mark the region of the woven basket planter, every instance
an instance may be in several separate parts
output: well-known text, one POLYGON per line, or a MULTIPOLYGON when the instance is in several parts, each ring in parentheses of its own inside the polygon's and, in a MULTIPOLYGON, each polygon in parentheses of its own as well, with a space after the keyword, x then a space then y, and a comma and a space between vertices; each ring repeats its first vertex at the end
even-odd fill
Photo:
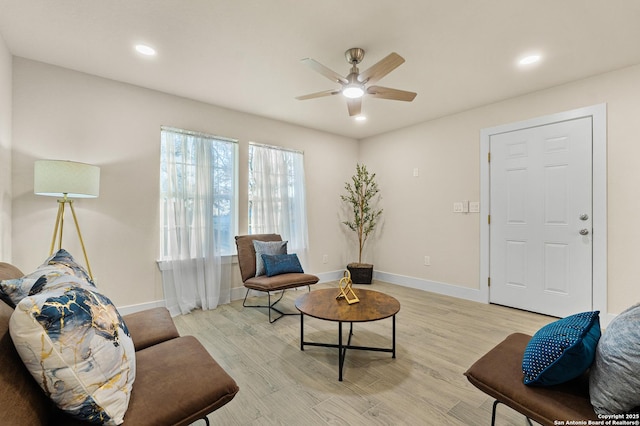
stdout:
POLYGON ((371 284, 373 276, 373 265, 371 264, 351 263, 346 266, 351 275, 351 279, 354 284, 371 284))

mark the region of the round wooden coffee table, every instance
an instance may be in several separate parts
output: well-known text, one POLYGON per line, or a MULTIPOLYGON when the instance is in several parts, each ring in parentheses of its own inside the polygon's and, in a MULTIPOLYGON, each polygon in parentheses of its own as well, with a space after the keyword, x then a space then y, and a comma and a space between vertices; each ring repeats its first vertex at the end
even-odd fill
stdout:
POLYGON ((301 313, 301 350, 304 351, 304 346, 316 346, 337 348, 339 352, 339 381, 342 381, 344 361, 347 349, 375 351, 392 353, 392 358, 396 358, 396 329, 395 316, 400 309, 400 303, 394 297, 375 291, 358 288, 354 289, 360 301, 349 305, 344 298, 336 299, 340 289, 335 289, 324 289, 312 291, 301 296, 295 301, 295 306, 301 313), (388 348, 357 346, 351 344, 354 322, 367 322, 381 320, 392 316, 392 347, 388 348), (304 315, 306 315, 323 320, 338 322, 338 344, 311 342, 304 341, 304 315), (350 322, 350 329, 347 343, 343 345, 342 330, 342 322, 350 322))

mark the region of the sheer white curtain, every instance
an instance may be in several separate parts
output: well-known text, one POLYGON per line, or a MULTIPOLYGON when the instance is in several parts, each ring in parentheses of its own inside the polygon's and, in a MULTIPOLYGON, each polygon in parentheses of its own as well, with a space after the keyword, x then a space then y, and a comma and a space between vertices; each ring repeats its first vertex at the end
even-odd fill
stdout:
POLYGON ((215 179, 221 174, 215 172, 215 164, 219 161, 212 137, 192 132, 162 128, 161 222, 163 229, 163 260, 161 266, 166 305, 173 314, 185 314, 196 308, 211 309, 230 301, 230 272, 221 255, 220 244, 214 231, 215 194, 213 189, 216 185, 215 179))
POLYGON ((283 239, 289 241, 288 245, 289 251, 303 255, 307 248, 308 240, 305 187, 304 164, 304 157, 302 152, 289 150, 277 147, 251 143, 249 147, 250 174, 249 181, 250 186, 249 229, 250 234, 267 233, 279 233, 283 239))

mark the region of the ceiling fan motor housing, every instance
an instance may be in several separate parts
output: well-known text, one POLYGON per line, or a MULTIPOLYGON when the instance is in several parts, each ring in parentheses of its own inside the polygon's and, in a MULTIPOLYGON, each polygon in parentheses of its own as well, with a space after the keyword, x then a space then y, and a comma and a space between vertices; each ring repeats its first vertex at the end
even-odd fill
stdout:
POLYGON ((354 65, 359 63, 363 60, 365 52, 363 49, 359 48, 349 48, 345 53, 345 57, 348 63, 352 64, 354 65))

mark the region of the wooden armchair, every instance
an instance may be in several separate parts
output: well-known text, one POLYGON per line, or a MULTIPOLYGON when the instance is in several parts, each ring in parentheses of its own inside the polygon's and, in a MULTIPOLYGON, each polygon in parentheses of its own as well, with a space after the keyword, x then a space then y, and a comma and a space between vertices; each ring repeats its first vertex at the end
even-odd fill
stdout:
POLYGON ((256 276, 256 252, 253 245, 254 240, 269 242, 283 241, 279 234, 257 234, 253 235, 244 235, 235 237, 238 255, 238 262, 243 283, 247 290, 243 303, 243 307, 268 308, 269 314, 269 321, 271 324, 285 315, 299 315, 299 313, 285 313, 274 306, 283 298, 286 289, 301 287, 306 286, 310 289, 310 285, 317 283, 319 280, 318 276, 304 273, 286 273, 269 277, 265 275, 256 276), (268 301, 267 305, 247 305, 247 298, 250 290, 267 293, 268 301), (281 291, 280 295, 275 301, 271 302, 271 292, 281 291), (272 319, 272 310, 280 315, 272 319))

